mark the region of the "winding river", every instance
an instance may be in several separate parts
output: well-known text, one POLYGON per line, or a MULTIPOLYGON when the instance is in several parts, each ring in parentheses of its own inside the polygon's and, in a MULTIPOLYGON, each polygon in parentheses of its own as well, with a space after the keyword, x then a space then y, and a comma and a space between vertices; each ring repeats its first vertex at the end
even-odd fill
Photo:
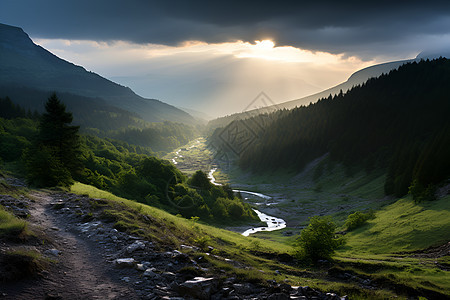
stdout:
MULTIPOLYGON (((282 229, 286 227, 286 223, 283 219, 268 215, 259 211, 260 210, 253 209, 258 216, 261 221, 268 225, 265 227, 257 227, 251 228, 243 232, 242 235, 247 236, 254 233, 262 231, 271 231, 278 230, 282 229)), ((240 190, 233 190, 234 192, 238 192, 255 196, 259 197, 265 200, 270 200, 272 197, 259 193, 250 191, 240 190)), ((213 184, 219 186, 223 184, 217 183, 213 175, 217 168, 212 168, 208 174, 209 181, 213 184)))

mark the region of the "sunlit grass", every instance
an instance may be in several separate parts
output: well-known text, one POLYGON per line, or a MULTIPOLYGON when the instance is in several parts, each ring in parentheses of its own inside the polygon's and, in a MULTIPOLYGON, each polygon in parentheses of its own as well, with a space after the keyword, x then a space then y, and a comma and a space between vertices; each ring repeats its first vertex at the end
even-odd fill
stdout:
POLYGON ((281 263, 274 258, 283 253, 293 254, 295 237, 270 236, 271 240, 265 239, 264 235, 258 237, 244 237, 237 233, 196 222, 172 215, 159 209, 128 200, 77 182, 71 189, 76 194, 86 194, 94 198, 103 198, 112 201, 111 214, 121 230, 128 230, 158 240, 162 240, 181 250, 180 244, 196 245, 204 250, 210 245, 215 249, 211 255, 199 252, 192 255, 201 255, 214 266, 214 270, 223 270, 227 276, 236 276, 241 279, 263 283, 269 280, 286 281, 292 285, 306 285, 324 291, 350 295, 352 299, 384 299, 396 296, 395 292, 386 288, 393 284, 402 287, 442 293, 450 295, 450 276, 446 276, 448 272, 437 269, 433 259, 418 259, 395 253, 407 250, 423 249, 435 243, 441 237, 448 237, 449 197, 433 202, 416 205, 409 199, 402 199, 378 211, 375 218, 366 225, 346 235, 347 244, 338 250, 334 258, 335 264, 345 270, 380 283, 379 289, 371 290, 360 287, 358 282, 343 282, 330 280, 324 270, 281 263), (145 225, 136 218, 139 213, 154 218, 154 224, 145 225), (409 234, 412 229, 422 229, 425 236, 420 240, 409 234), (379 228, 379 238, 371 232, 372 228, 379 228), (225 261, 224 257, 240 263, 239 268, 231 262, 225 261), (392 227, 396 227, 388 232, 382 232, 392 227), (402 219, 411 220, 407 222, 402 219))
POLYGON ((5 211, 1 205, 0 207, 0 237, 17 238, 26 233, 27 233, 27 222, 16 217, 9 212, 5 211))
MULTIPOLYGON (((175 224, 179 230, 192 232, 194 229, 197 235, 202 235, 204 234, 213 236, 233 245, 244 247, 251 247, 252 243, 255 239, 251 237, 245 237, 238 233, 203 224, 200 222, 193 224, 193 221, 170 214, 160 209, 146 205, 138 203, 134 201, 119 197, 105 191, 97 189, 97 188, 77 182, 71 188, 71 192, 82 195, 88 195, 92 198, 100 198, 110 200, 119 203, 121 203, 141 213, 175 224)), ((288 245, 269 241, 259 240, 262 247, 271 251, 284 252, 288 252, 292 251, 292 247, 288 245)))
POLYGON ((374 254, 391 253, 417 250, 441 244, 450 240, 450 195, 440 200, 415 204, 413 200, 409 197, 398 201, 376 212, 376 219, 368 220, 366 225, 346 235, 347 243, 346 251, 349 253, 370 253, 374 254))

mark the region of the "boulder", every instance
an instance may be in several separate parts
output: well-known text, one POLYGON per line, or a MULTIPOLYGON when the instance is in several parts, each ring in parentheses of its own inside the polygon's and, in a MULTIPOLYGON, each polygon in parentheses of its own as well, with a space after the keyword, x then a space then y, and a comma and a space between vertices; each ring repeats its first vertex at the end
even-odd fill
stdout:
POLYGON ((135 241, 135 242, 128 246, 126 250, 129 254, 134 252, 135 251, 139 249, 145 249, 145 244, 141 241, 135 241))
POLYGON ((216 292, 218 288, 218 281, 214 278, 195 277, 194 279, 186 281, 178 286, 177 289, 178 293, 183 296, 189 296, 201 300, 209 300, 212 294, 216 292))

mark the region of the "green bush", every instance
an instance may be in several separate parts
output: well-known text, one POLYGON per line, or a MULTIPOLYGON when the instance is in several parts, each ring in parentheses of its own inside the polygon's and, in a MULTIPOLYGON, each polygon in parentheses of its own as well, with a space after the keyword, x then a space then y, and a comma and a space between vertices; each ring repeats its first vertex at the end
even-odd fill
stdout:
POLYGON ((415 178, 409 187, 409 194, 412 196, 415 203, 419 203, 425 201, 431 201, 436 200, 435 192, 435 188, 433 185, 429 184, 426 188, 416 179, 415 178))
POLYGON ((310 223, 307 228, 303 229, 298 240, 299 248, 297 254, 299 259, 306 260, 310 260, 315 262, 321 259, 329 259, 337 247, 342 244, 342 239, 335 239, 335 232, 336 226, 330 217, 323 217, 315 216, 310 219, 310 223))
POLYGON ((367 222, 367 220, 374 218, 374 214, 372 211, 366 212, 366 213, 358 211, 354 213, 349 215, 345 223, 345 228, 346 226, 347 231, 351 231, 362 226, 363 225, 367 222))

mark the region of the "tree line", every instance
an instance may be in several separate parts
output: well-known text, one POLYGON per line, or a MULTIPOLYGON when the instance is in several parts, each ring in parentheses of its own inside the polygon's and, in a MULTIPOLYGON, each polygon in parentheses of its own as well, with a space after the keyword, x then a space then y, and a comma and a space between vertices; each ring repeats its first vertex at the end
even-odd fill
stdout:
MULTIPOLYGON (((449 177, 450 171, 450 111, 450 61, 444 58, 439 59, 409 63, 377 78, 369 79, 366 83, 354 87, 346 93, 342 93, 322 99, 315 103, 290 110, 279 111, 268 116, 272 121, 258 132, 259 137, 252 141, 240 155, 239 162, 240 167, 258 172, 263 172, 281 169, 301 170, 307 163, 327 153, 332 161, 341 162, 349 168, 362 168, 369 172, 380 167, 386 171, 385 193, 400 196, 406 195, 414 181, 417 191, 426 191, 449 177)), ((255 123, 255 118, 246 119, 247 124, 255 123)), ((222 132, 223 128, 215 130, 216 140, 218 133, 222 132)))

